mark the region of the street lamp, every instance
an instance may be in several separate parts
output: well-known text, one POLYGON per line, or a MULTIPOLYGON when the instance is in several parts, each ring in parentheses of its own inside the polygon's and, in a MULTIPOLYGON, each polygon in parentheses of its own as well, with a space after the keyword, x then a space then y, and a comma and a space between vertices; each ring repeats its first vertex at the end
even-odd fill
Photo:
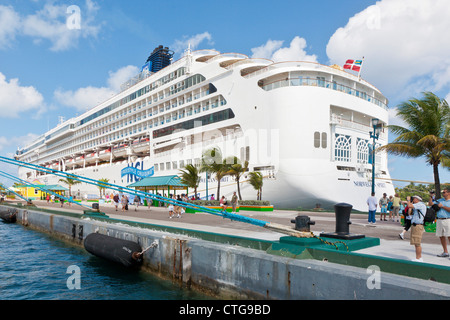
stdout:
POLYGON ((372 193, 375 193, 375 154, 376 140, 378 140, 382 125, 379 119, 375 118, 372 119, 372 124, 373 132, 370 132, 370 136, 373 140, 372 149, 372 155, 370 160, 372 161, 372 193))

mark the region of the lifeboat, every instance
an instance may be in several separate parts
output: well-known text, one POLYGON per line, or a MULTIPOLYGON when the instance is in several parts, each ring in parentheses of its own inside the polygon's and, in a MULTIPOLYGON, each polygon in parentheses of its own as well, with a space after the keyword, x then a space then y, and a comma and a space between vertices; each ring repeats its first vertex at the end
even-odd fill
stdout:
POLYGON ((145 138, 143 139, 138 139, 133 141, 132 146, 134 152, 137 153, 145 152, 149 152, 149 138, 145 138))
POLYGON ((109 160, 111 156, 111 148, 108 149, 100 151, 98 155, 99 159, 104 160, 109 160))
POLYGON ((84 156, 79 156, 75 158, 73 162, 73 164, 79 165, 83 164, 84 160, 84 156))
POLYGON ((122 157, 126 155, 127 153, 127 149, 128 145, 126 144, 119 144, 113 148, 113 155, 116 157, 122 157))

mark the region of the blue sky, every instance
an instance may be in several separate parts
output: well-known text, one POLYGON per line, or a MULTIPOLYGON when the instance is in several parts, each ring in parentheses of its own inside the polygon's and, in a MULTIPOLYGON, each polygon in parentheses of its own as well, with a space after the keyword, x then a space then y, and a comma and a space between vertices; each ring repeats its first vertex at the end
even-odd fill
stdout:
MULTIPOLYGON (((215 49, 221 52, 234 52, 276 60, 308 60, 326 64, 344 64, 346 59, 366 57, 361 76, 380 89, 389 99, 391 123, 400 124, 395 115, 395 106, 412 97, 420 97, 422 91, 431 91, 450 102, 450 66, 448 32, 450 28, 450 7, 447 0, 339 0, 306 1, 300 0, 257 1, 249 0, 208 1, 98 0, 3 0, 0 5, 0 155, 11 156, 19 146, 57 125, 59 116, 71 118, 98 104, 116 92, 119 85, 137 72, 153 49, 160 44, 168 46, 176 52, 175 59, 179 58, 189 42, 197 49, 215 49), (67 10, 73 4, 79 11, 67 10)), ((432 168, 422 159, 408 159, 390 156, 389 169, 393 179, 433 182, 432 168)), ((441 182, 450 182, 450 172, 440 167, 441 182)))

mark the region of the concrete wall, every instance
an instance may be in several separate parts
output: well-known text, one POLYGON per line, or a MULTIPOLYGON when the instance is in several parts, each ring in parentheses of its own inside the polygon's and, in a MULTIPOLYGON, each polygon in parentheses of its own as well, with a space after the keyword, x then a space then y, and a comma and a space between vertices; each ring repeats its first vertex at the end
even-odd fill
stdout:
POLYGON ((385 273, 377 274, 368 273, 367 269, 310 259, 301 260, 270 254, 265 251, 225 243, 213 242, 186 236, 116 223, 56 214, 36 210, 18 209, 18 222, 27 226, 53 235, 79 245, 88 234, 97 232, 119 238, 138 242, 143 249, 153 244, 158 244, 144 254, 144 269, 166 278, 171 278, 189 287, 203 291, 220 298, 259 299, 406 299, 450 299, 450 285, 385 273), (374 276, 379 288, 370 289, 368 284, 374 276))

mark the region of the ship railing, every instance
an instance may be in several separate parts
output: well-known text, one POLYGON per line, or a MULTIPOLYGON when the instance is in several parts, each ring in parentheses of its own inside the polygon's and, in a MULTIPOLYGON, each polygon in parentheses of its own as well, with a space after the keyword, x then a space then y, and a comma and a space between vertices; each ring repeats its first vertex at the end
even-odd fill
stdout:
POLYGON ((345 85, 338 83, 334 81, 332 82, 324 79, 298 78, 285 78, 283 79, 274 81, 263 85, 260 87, 266 91, 270 91, 276 89, 284 87, 299 86, 308 86, 324 88, 345 93, 362 99, 372 103, 388 111, 388 106, 382 101, 367 93, 345 85))
MULTIPOLYGON (((344 119, 341 117, 333 113, 330 118, 330 124, 334 125, 338 125, 342 127, 353 129, 366 133, 370 132, 372 129, 373 131, 372 126, 363 124, 364 123, 360 123, 350 120, 344 119)), ((380 139, 385 140, 387 139, 387 133, 383 131, 381 132, 380 133, 380 139)))

